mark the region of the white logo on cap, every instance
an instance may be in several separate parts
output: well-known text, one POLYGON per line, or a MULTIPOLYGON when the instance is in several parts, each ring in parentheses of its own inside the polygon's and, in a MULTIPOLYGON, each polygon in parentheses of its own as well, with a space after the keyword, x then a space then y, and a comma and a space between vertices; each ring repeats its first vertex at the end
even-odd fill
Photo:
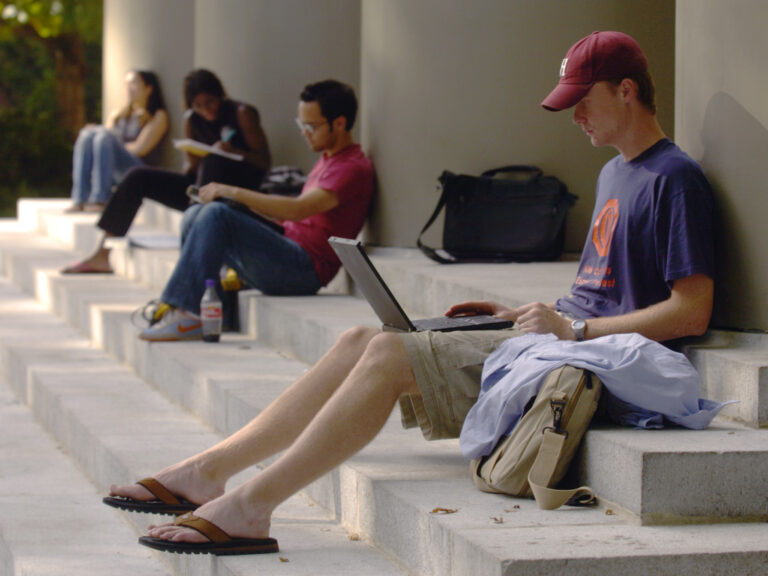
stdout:
POLYGON ((568 58, 564 58, 562 61, 560 69, 560 77, 561 77, 565 76, 567 63, 568 62, 568 58))

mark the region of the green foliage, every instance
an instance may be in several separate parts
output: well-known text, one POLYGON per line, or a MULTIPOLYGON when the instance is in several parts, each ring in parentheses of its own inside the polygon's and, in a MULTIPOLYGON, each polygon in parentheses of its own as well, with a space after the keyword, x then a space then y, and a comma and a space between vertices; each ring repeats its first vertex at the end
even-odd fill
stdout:
POLYGON ((60 195, 69 195, 73 139, 63 127, 57 108, 56 94, 57 90, 54 55, 67 45, 57 41, 79 37, 78 42, 84 39, 86 104, 88 121, 101 122, 101 60, 102 0, 0 0, 0 135, 0 212, 6 212, 19 195, 35 195, 33 190, 60 191, 60 195))
POLYGON ((55 110, 53 65, 47 51, 38 43, 31 39, 0 34, 0 89, 10 105, 6 108, 0 107, 0 132, 4 135, 0 140, 0 181, 10 185, 24 181, 35 184, 57 180, 62 181, 66 176, 66 159, 71 153, 71 146, 56 121, 55 110))
POLYGON ((0 0, 0 16, 10 25, 30 25, 41 38, 50 38, 68 34, 74 34, 80 37, 85 43, 101 42, 101 36, 103 12, 102 0, 0 0))
POLYGON ((35 184, 56 177, 51 171, 61 171, 62 156, 66 156, 68 145, 64 142, 54 114, 55 109, 52 64, 46 51, 35 41, 22 37, 7 37, 4 33, 0 38, 0 86, 10 106, 6 108, 0 108, 0 129, 4 137, 0 140, 0 181, 7 183, 20 183, 23 179, 35 184))

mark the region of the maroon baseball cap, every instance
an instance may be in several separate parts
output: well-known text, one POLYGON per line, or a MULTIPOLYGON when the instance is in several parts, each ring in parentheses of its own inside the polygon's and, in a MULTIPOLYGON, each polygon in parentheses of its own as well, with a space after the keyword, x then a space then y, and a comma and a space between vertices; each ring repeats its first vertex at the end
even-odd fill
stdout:
POLYGON ((570 48, 561 64, 559 83, 544 100, 541 105, 546 109, 556 111, 567 109, 577 104, 598 81, 621 79, 634 74, 645 72, 648 67, 646 58, 637 42, 627 34, 614 31, 597 31, 580 40, 570 48))

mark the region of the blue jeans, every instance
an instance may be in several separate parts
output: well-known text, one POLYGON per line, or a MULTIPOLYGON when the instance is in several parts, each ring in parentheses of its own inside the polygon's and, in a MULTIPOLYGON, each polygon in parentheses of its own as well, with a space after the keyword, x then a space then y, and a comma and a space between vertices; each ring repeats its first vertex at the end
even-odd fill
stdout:
POLYGON ((182 245, 181 254, 174 271, 162 295, 162 302, 198 315, 206 279, 218 279, 221 267, 225 264, 234 269, 249 286, 269 295, 314 295, 321 287, 311 257, 301 246, 247 214, 218 202, 202 205, 193 205, 185 211, 182 223, 182 245))
POLYGON ((142 164, 141 159, 127 151, 119 139, 109 130, 103 126, 82 128, 74 145, 72 180, 73 178, 72 199, 76 204, 93 203, 106 203, 110 198, 112 185, 116 183, 121 176, 131 168, 142 164))

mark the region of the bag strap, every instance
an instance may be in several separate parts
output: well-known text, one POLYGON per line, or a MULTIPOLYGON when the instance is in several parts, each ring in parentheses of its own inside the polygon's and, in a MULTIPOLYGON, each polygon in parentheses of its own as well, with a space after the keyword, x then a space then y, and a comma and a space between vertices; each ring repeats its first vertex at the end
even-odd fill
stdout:
POLYGON ((530 173, 531 175, 530 180, 543 176, 543 172, 539 167, 531 165, 509 165, 484 171, 481 175, 483 177, 493 177, 499 174, 514 173, 530 173))
POLYGON ((539 508, 546 510, 553 510, 567 503, 572 506, 584 506, 593 505, 596 501, 596 495, 587 485, 572 489, 560 490, 547 487, 553 477, 565 445, 566 434, 557 432, 552 429, 546 429, 543 433, 543 439, 537 456, 528 474, 528 481, 539 508))
POLYGON ((417 247, 429 258, 440 263, 446 264, 457 263, 459 260, 443 250, 446 257, 439 255, 437 250, 426 245, 422 241, 422 237, 429 227, 433 224, 446 202, 446 193, 444 183, 447 174, 451 174, 445 170, 438 179, 440 183, 441 195, 436 207, 428 220, 422 229, 417 239, 417 247))

